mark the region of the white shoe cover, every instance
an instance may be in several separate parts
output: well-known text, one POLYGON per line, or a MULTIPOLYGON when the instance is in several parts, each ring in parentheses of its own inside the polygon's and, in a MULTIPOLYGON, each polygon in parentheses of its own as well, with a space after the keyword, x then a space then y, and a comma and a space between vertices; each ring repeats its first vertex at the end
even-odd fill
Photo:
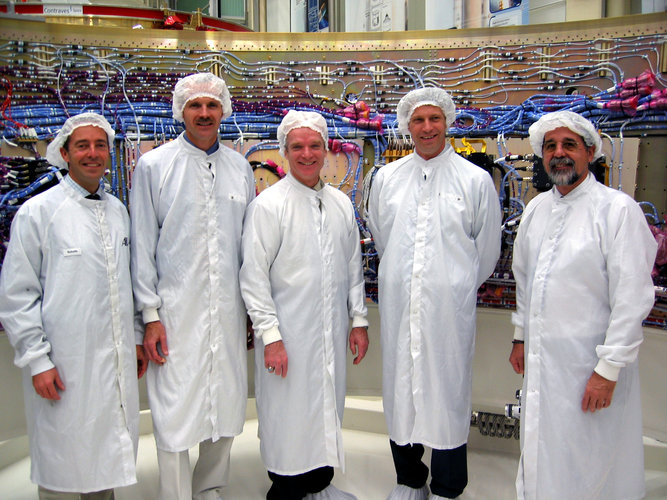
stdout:
POLYGON ((425 485, 421 488, 417 489, 409 487, 408 486, 399 484, 395 487, 387 498, 387 500, 427 500, 429 490, 427 485, 425 485))
POLYGON ((193 496, 193 500, 222 500, 221 488, 211 488, 213 489, 206 490, 198 494, 193 496))
POLYGON ((341 491, 331 484, 325 488, 325 489, 319 492, 306 495, 305 499, 308 500, 358 500, 355 496, 349 493, 341 491))
MULTIPOLYGON (((430 496, 429 496, 428 500, 454 500, 456 499, 451 499, 433 494, 432 492, 430 496)), ((460 498, 460 496, 458 496, 454 498, 460 498)))

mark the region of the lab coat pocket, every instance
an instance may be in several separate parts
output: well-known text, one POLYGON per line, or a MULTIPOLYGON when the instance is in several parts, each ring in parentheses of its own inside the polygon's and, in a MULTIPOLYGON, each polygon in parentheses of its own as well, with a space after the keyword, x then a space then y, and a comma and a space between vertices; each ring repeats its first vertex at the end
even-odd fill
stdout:
POLYGON ((463 196, 457 193, 441 192, 438 195, 439 211, 438 211, 441 227, 448 232, 454 232, 454 234, 461 234, 462 229, 466 235, 471 235, 471 227, 466 208, 466 202, 463 196))
POLYGON ((237 193, 229 193, 229 200, 234 203, 239 203, 245 206, 246 204, 246 199, 245 195, 237 193))
POLYGON ((61 273, 72 273, 77 272, 82 264, 82 258, 83 252, 80 247, 67 247, 61 249, 60 254, 58 271, 61 273))
POLYGON ((230 192, 228 195, 228 202, 230 207, 231 213, 235 216, 235 220, 243 221, 243 214, 245 213, 247 202, 247 197, 243 194, 230 192))
POLYGON ((476 231, 475 228, 475 215, 477 211, 472 204, 472 200, 466 197, 465 193, 439 193, 439 220, 441 225, 442 231, 448 235, 448 240, 456 245, 462 245, 461 250, 468 255, 472 255, 477 253, 475 246, 476 231))
POLYGON ((463 208, 464 202, 463 196, 457 193, 443 192, 439 192, 438 197, 441 203, 446 203, 450 207, 454 207, 454 208, 458 207, 463 208))

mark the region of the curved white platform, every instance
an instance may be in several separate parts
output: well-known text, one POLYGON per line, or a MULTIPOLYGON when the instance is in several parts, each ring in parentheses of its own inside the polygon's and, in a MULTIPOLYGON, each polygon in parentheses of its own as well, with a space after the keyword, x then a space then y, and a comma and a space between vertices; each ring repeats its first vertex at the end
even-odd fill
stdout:
MULTIPOLYGON (((392 462, 386 435, 352 430, 344 430, 344 439, 346 454, 346 472, 336 471, 334 483, 338 488, 355 494, 360 499, 384 499, 391 490, 395 482, 392 462)), ((259 455, 259 442, 257 438, 257 420, 248 420, 242 435, 235 439, 232 451, 230 483, 224 493, 225 500, 242 500, 263 499, 270 484, 259 455)), ((472 453, 469 461, 470 473, 470 485, 464 498, 513 498, 513 478, 516 471, 517 457, 502 454, 472 453)), ((116 490, 116 500, 140 500, 157 499, 158 485, 158 476, 154 442, 151 435, 143 435, 140 440, 138 467, 138 484, 116 490)), ((37 500, 37 487, 29 482, 29 459, 26 458, 0 471, 0 497, 4 500, 37 500)), ((198 452, 194 448, 190 454, 193 466, 198 452)))
MULTIPOLYGON (((395 484, 394 471, 386 435, 373 432, 345 429, 343 434, 346 453, 346 473, 337 470, 333 482, 338 488, 355 494, 359 500, 384 500, 395 484)), ((469 484, 461 499, 510 500, 515 498, 514 482, 518 461, 517 454, 511 453, 471 449, 468 460, 469 474, 469 484)), ((224 492, 225 500, 263 500, 270 484, 258 452, 257 421, 252 419, 247 421, 243 433, 235 439, 232 451, 230 483, 224 492)), ((158 471, 154 441, 151 434, 145 434, 140 438, 138 465, 138 484, 116 490, 116 500, 157 500, 158 484, 158 471)), ((29 481, 29 458, 24 458, 0 471, 0 500, 37 500, 37 487, 29 481)), ((647 487, 647 500, 667 499, 667 472, 648 469, 646 473, 647 487)), ((191 462, 193 466, 197 456, 196 448, 191 451, 191 462)), ((471 434, 477 433, 477 429, 471 429, 471 434)))
MULTIPOLYGON (((395 476, 379 397, 381 384, 381 361, 377 309, 370 306, 371 329, 369 333, 371 345, 367 358, 358 366, 348 365, 348 394, 353 395, 347 399, 343 432, 346 457, 346 472, 336 471, 334 484, 341 489, 355 494, 359 500, 384 500, 395 484, 395 476)), ((646 482, 648 500, 667 500, 667 402, 663 383, 667 378, 667 332, 654 329, 645 329, 645 340, 640 352, 640 370, 642 378, 642 406, 644 417, 646 482)), ((20 371, 12 365, 13 353, 4 335, 0 335, 0 400, 3 406, 0 415, 0 500, 37 500, 37 488, 29 480, 30 463, 27 452, 20 371)), ((521 384, 521 377, 513 373, 508 362, 512 332, 508 311, 478 309, 478 330, 473 371, 473 410, 502 414, 505 403, 514 402, 514 393, 521 384)), ((481 436, 477 428, 471 427, 469 442, 469 484, 461 499, 510 500, 515 498, 514 483, 518 461, 518 440, 481 436)), ((247 420, 243 433, 235 439, 232 450, 231 477, 224 498, 228 500, 262 500, 270 484, 260 457, 254 399, 248 402, 247 420)), ((145 387, 142 383, 142 435, 139 446, 138 484, 116 491, 116 500, 156 500, 158 484, 157 459, 145 394, 145 387)), ((191 462, 196 461, 197 449, 191 451, 191 462)), ((252 371, 252 353, 248 364, 252 371)))

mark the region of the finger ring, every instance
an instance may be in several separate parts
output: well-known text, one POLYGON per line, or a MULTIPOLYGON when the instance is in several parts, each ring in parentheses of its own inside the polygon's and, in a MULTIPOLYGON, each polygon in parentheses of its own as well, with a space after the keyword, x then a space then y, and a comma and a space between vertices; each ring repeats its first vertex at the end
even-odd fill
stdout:
POLYGON ((269 373, 273 373, 275 370, 275 368, 273 367, 268 367, 268 371, 269 373))

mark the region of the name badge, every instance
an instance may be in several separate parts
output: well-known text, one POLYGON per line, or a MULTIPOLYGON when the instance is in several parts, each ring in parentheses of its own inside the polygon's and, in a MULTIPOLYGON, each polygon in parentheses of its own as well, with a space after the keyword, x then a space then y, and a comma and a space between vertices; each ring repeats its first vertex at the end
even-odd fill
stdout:
POLYGON ((63 252, 63 256, 68 257, 81 255, 82 253, 81 249, 77 248, 70 248, 68 249, 64 249, 63 252))

